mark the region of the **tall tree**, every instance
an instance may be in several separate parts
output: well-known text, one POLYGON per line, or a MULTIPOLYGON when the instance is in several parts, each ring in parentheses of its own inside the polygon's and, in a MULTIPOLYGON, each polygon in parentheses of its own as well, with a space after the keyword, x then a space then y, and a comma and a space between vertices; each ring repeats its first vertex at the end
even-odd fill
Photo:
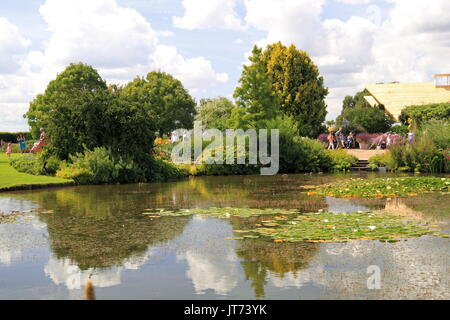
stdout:
POLYGON ((122 91, 123 98, 130 102, 140 104, 151 116, 155 121, 155 125, 160 135, 168 134, 175 129, 180 128, 189 129, 193 127, 193 121, 196 113, 195 106, 195 102, 188 92, 183 86, 181 82, 169 74, 162 72, 149 72, 145 78, 136 78, 125 86, 122 91))
POLYGON ((322 130, 323 124, 327 113, 325 99, 328 93, 328 89, 324 87, 323 77, 319 73, 318 67, 312 61, 307 52, 299 50, 293 45, 286 47, 279 42, 274 44, 269 45, 264 52, 262 57, 267 69, 267 73, 272 81, 273 91, 280 97, 280 108, 283 113, 293 118, 297 123, 300 135, 314 137, 322 130))
POLYGON ((121 89, 116 86, 107 87, 106 83, 101 78, 96 70, 90 66, 80 63, 70 65, 50 83, 44 93, 39 95, 31 102, 29 112, 25 115, 33 129, 38 130, 40 126, 46 130, 48 139, 51 145, 51 152, 61 159, 68 159, 70 155, 97 147, 107 147, 116 155, 123 157, 130 157, 136 159, 144 159, 140 155, 149 155, 153 144, 155 127, 153 119, 139 104, 126 101, 120 95, 121 89))
POLYGON ((251 65, 245 65, 239 82, 240 86, 236 88, 233 96, 236 100, 237 105, 244 109, 234 114, 239 114, 243 117, 242 121, 250 126, 257 126, 263 121, 276 117, 279 107, 279 98, 272 88, 272 80, 268 74, 266 65, 263 59, 262 50, 255 45, 249 58, 251 65))
POLYGON ((216 128, 220 130, 224 130, 228 128, 228 123, 231 116, 234 105, 230 100, 224 97, 220 97, 215 99, 201 99, 197 114, 196 116, 196 120, 202 121, 203 126, 206 128, 216 128))
POLYGON ((394 122, 391 116, 387 115, 384 111, 384 107, 382 105, 378 106, 372 106, 363 98, 369 94, 366 90, 355 93, 355 96, 346 96, 343 101, 343 106, 341 114, 337 118, 335 123, 339 126, 343 126, 345 131, 366 131, 370 133, 375 133, 386 132, 394 122))
POLYGON ((106 82, 100 76, 96 70, 90 66, 82 63, 72 63, 61 73, 57 75, 56 79, 49 82, 44 94, 38 94, 34 100, 30 104, 29 110, 24 116, 28 121, 34 138, 39 137, 39 129, 43 128, 47 129, 49 121, 55 108, 72 100, 78 100, 80 96, 86 93, 93 93, 107 90, 106 82))

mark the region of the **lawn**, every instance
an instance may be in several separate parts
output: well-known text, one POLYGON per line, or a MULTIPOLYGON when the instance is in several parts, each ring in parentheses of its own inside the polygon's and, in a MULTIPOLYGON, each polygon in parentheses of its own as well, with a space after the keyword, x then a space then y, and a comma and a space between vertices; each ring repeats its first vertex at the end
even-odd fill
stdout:
MULTIPOLYGON (((21 173, 17 171, 9 165, 9 160, 7 154, 0 154, 0 190, 5 189, 12 187, 24 186, 37 185, 46 185, 67 183, 71 183, 71 180, 62 179, 53 177, 45 176, 37 176, 24 173, 21 173)), ((16 158, 22 156, 19 154, 12 154, 11 157, 16 158)))

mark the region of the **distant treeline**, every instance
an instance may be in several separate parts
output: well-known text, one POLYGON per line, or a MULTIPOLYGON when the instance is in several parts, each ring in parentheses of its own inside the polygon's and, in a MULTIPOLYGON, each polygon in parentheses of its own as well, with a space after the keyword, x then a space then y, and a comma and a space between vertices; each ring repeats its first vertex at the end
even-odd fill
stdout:
MULTIPOLYGON (((5 132, 0 132, 0 140, 2 140, 5 142, 17 143, 17 138, 20 132, 15 133, 5 132)), ((32 140, 32 136, 30 132, 22 132, 26 140, 32 140)))

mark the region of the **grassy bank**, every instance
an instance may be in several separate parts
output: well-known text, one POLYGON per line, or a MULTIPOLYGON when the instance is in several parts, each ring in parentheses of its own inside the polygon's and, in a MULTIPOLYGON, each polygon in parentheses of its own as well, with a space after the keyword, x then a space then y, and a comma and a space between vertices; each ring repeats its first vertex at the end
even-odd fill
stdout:
MULTIPOLYGON (((0 192, 3 191, 18 189, 26 189, 41 186, 47 186, 69 184, 73 182, 70 180, 57 178, 53 177, 45 176, 37 176, 29 174, 24 173, 20 173, 10 166, 8 156, 5 154, 0 154, 0 192)), ((20 154, 12 154, 10 158, 17 158, 23 155, 20 154)))

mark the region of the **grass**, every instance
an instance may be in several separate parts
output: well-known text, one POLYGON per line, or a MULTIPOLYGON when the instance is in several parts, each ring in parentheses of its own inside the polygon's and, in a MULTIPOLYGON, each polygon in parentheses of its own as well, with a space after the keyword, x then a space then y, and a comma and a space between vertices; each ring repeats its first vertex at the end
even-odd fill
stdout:
POLYGON ((6 190, 15 187, 26 187, 34 185, 46 185, 59 184, 72 183, 71 180, 62 179, 53 177, 45 176, 37 176, 24 173, 20 173, 10 166, 9 161, 10 159, 15 158, 22 156, 21 154, 11 154, 10 158, 5 154, 0 154, 0 191, 6 190))
POLYGON ((449 193, 450 178, 428 177, 407 177, 405 178, 379 178, 367 180, 361 179, 353 179, 347 182, 328 185, 323 187, 319 187, 316 191, 308 192, 309 195, 317 194, 340 198, 390 198, 397 197, 416 196, 422 193, 433 192, 449 193))

